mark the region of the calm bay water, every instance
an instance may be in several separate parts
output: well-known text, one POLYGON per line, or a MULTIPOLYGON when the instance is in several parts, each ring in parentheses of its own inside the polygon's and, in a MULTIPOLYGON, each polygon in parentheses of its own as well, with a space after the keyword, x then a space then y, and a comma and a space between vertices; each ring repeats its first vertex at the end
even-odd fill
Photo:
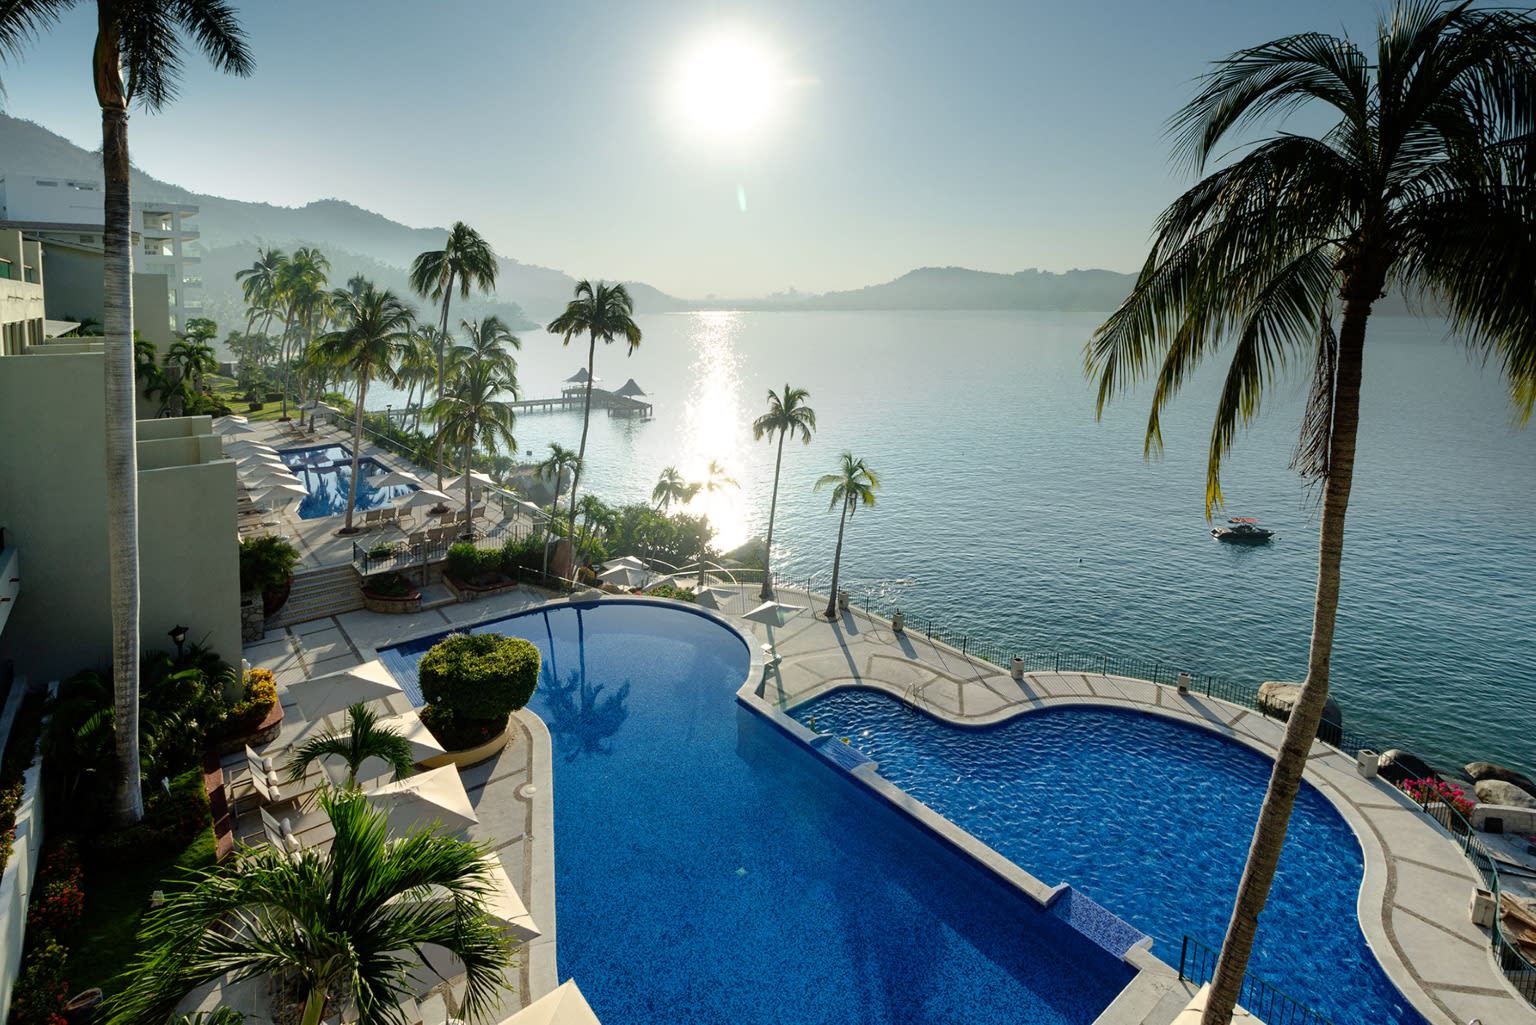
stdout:
MULTIPOLYGON (((766 390, 790 383, 809 390, 820 428, 810 446, 785 446, 774 563, 780 579, 828 584, 838 519, 812 485, 848 448, 881 473, 879 503, 851 520, 844 551, 845 587, 887 613, 898 604, 919 628, 931 617, 947 636, 969 633, 1025 650, 1148 656, 1244 681, 1303 678, 1316 570, 1317 527, 1313 497, 1287 468, 1305 394, 1305 368, 1269 398, 1258 422, 1229 458, 1223 478, 1228 515, 1252 515, 1279 534, 1271 545, 1253 549, 1216 544, 1203 517, 1205 446, 1223 368, 1214 366, 1193 381, 1163 420, 1167 450, 1160 461, 1143 460, 1141 442, 1150 388, 1120 398, 1097 423, 1092 389, 1082 372, 1082 345, 1102 317, 1085 313, 709 313, 639 317, 645 342, 627 359, 622 344, 599 350, 596 373, 606 388, 635 377, 657 405, 649 423, 593 414, 585 483, 610 502, 644 501, 667 464, 698 480, 711 458, 719 460, 741 485, 695 501, 715 522, 724 549, 766 531, 775 447, 752 441, 750 421, 763 410, 766 390)), ((1349 516, 1332 684, 1349 727, 1412 749, 1444 767, 1479 757, 1536 770, 1536 429, 1516 430, 1499 376, 1444 339, 1440 324, 1379 317, 1369 338, 1356 480, 1349 516)), ((550 396, 586 359, 586 347, 529 332, 518 359, 526 397, 550 396)), ((549 440, 576 447, 581 415, 529 413, 517 421, 518 444, 542 458, 549 440)))

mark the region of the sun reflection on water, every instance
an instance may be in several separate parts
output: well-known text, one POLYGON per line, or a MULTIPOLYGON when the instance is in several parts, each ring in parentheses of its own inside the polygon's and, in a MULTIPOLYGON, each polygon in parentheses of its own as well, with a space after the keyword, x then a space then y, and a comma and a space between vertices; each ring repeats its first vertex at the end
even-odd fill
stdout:
MULTIPOLYGON (((705 482, 711 461, 717 462, 727 475, 740 481, 747 465, 743 452, 751 437, 741 403, 741 366, 744 360, 736 345, 742 318, 733 312, 703 312, 691 315, 692 386, 683 415, 683 440, 674 463, 687 481, 705 482)), ((746 502, 740 488, 727 485, 712 492, 702 490, 685 508, 691 513, 707 515, 716 532, 714 544, 721 550, 733 549, 749 539, 746 502)))

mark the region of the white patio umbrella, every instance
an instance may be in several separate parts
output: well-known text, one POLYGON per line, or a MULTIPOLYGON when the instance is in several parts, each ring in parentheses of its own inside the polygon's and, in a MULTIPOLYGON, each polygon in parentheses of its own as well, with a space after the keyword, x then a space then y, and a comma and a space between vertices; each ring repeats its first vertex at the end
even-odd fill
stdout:
POLYGON ((449 503, 451 500, 448 495, 441 491, 426 487, 422 487, 407 498, 399 507, 403 510, 449 503))
POLYGON ((807 607, 792 605, 771 601, 766 601, 744 614, 743 618, 750 621, 776 627, 783 626, 786 619, 803 610, 807 607))
POLYGON ((489 857, 489 877, 493 887, 486 899, 487 914, 510 935, 522 941, 530 940, 540 935, 541 931, 533 920, 499 858, 489 857))
POLYGON ((377 659, 357 666, 301 681, 288 685, 287 694, 296 702, 307 719, 314 720, 333 713, 339 713, 355 703, 372 701, 402 693, 399 683, 377 659))
POLYGON ((614 585, 627 588, 642 588, 647 586, 657 575, 648 570, 639 569, 629 566, 619 565, 598 574, 599 579, 614 585))
POLYGON ((695 601, 700 607, 713 610, 719 610, 723 608, 722 602, 731 596, 731 592, 723 592, 708 588, 704 588, 697 591, 695 601))
POLYGON ((272 446, 248 440, 239 439, 232 441, 225 441, 222 446, 224 453, 230 455, 238 455, 256 452, 265 453, 276 456, 277 450, 272 446))
MULTIPOLYGON (((495 481, 488 475, 481 471, 471 471, 468 476, 472 482, 472 486, 495 486, 495 481)), ((456 491, 461 493, 465 485, 465 475, 461 474, 445 482, 442 489, 450 494, 456 491)))
POLYGON ((625 556, 607 561, 603 564, 605 570, 610 570, 621 567, 625 567, 649 572, 649 567, 641 560, 634 556, 625 556))
POLYGON ((391 833, 402 835, 429 827, 438 822, 446 832, 458 833, 479 822, 466 792, 456 766, 450 765, 430 770, 365 791, 365 795, 370 804, 384 811, 391 833))
POLYGON ((282 482, 274 484, 267 482, 259 482, 256 487, 260 489, 254 500, 259 504, 274 508, 280 508, 292 501, 299 498, 308 497, 309 491, 301 485, 282 482))
POLYGON ((396 470, 389 471, 381 477, 370 479, 369 483, 377 488, 407 485, 418 487, 423 486, 423 481, 416 475, 408 471, 396 470))
POLYGON ((600 1021, 587 1002, 574 980, 568 980, 557 988, 529 1005, 507 1020, 507 1025, 600 1025, 600 1021))
POLYGON ((259 484, 267 482, 292 484, 302 486, 302 481, 288 468, 266 463, 257 463, 244 467, 239 468, 237 472, 242 479, 250 483, 259 484))
POLYGON ((249 426, 248 422, 243 418, 226 417, 215 421, 213 425, 215 432, 226 437, 257 433, 257 429, 249 426))

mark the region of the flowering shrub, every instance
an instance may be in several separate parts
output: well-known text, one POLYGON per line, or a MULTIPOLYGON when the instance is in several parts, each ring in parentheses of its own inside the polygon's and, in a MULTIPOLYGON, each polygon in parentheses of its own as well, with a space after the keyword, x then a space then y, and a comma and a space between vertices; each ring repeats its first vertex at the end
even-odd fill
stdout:
POLYGON ((65 977, 68 951, 51 933, 39 933, 34 941, 31 935, 14 991, 8 1021, 9 1025, 56 1025, 64 1021, 61 1012, 69 994, 69 985, 65 977))
POLYGON ((1464 817, 1469 817, 1476 802, 1468 798, 1463 788, 1454 782, 1430 778, 1405 780, 1402 784, 1402 789, 1411 797, 1422 805, 1441 803, 1449 805, 1464 817))
POLYGON ((81 919, 84 909, 84 896, 82 888, 82 871, 78 853, 73 843, 65 843, 48 854, 41 865, 28 910, 28 930, 45 929, 59 937, 67 938, 81 919))
POLYGON ((254 733, 278 701, 274 672, 265 668, 255 668, 246 673, 244 680, 244 692, 241 700, 229 708, 218 732, 225 737, 241 737, 254 733))

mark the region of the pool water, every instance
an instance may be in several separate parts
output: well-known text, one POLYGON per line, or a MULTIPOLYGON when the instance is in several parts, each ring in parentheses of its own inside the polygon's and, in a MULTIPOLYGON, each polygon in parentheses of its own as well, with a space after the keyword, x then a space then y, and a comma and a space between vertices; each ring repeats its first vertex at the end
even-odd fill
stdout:
MULTIPOLYGON (((677 1022, 749 1025, 787 1022, 1089 1025, 1131 978, 1130 968, 930 836, 734 701, 750 662, 743 640, 704 615, 651 603, 612 602, 536 610, 473 629, 525 637, 540 648, 544 666, 531 708, 548 723, 553 743, 559 974, 577 980, 604 1024, 677 1022)), ((415 664, 436 637, 380 651, 385 663, 408 690, 416 690, 415 664)))
MULTIPOLYGON (((299 504, 298 515, 302 520, 345 514, 351 479, 351 449, 340 445, 324 445, 304 448, 279 450, 278 456, 300 479, 309 493, 299 504)), ((371 485, 368 478, 381 476, 389 471, 373 458, 365 457, 359 460, 360 479, 354 512, 384 507, 417 489, 409 485, 396 485, 382 488, 371 485)))
MULTIPOLYGON (((1272 763, 1253 750, 1204 729, 1143 713, 1092 707, 1069 707, 1032 712, 992 728, 965 728, 941 722, 882 693, 846 688, 794 708, 793 716, 816 730, 842 737, 879 763, 879 773, 1048 884, 1066 880, 1154 939, 1154 953, 1177 964, 1184 934, 1217 949, 1221 943, 1272 763)), ((1317 790, 1305 783, 1298 795, 1270 899, 1262 915, 1249 971, 1342 1025, 1422 1025, 1423 1019, 1399 994, 1375 960, 1358 925, 1356 906, 1363 873, 1362 852, 1351 828, 1317 790)))

